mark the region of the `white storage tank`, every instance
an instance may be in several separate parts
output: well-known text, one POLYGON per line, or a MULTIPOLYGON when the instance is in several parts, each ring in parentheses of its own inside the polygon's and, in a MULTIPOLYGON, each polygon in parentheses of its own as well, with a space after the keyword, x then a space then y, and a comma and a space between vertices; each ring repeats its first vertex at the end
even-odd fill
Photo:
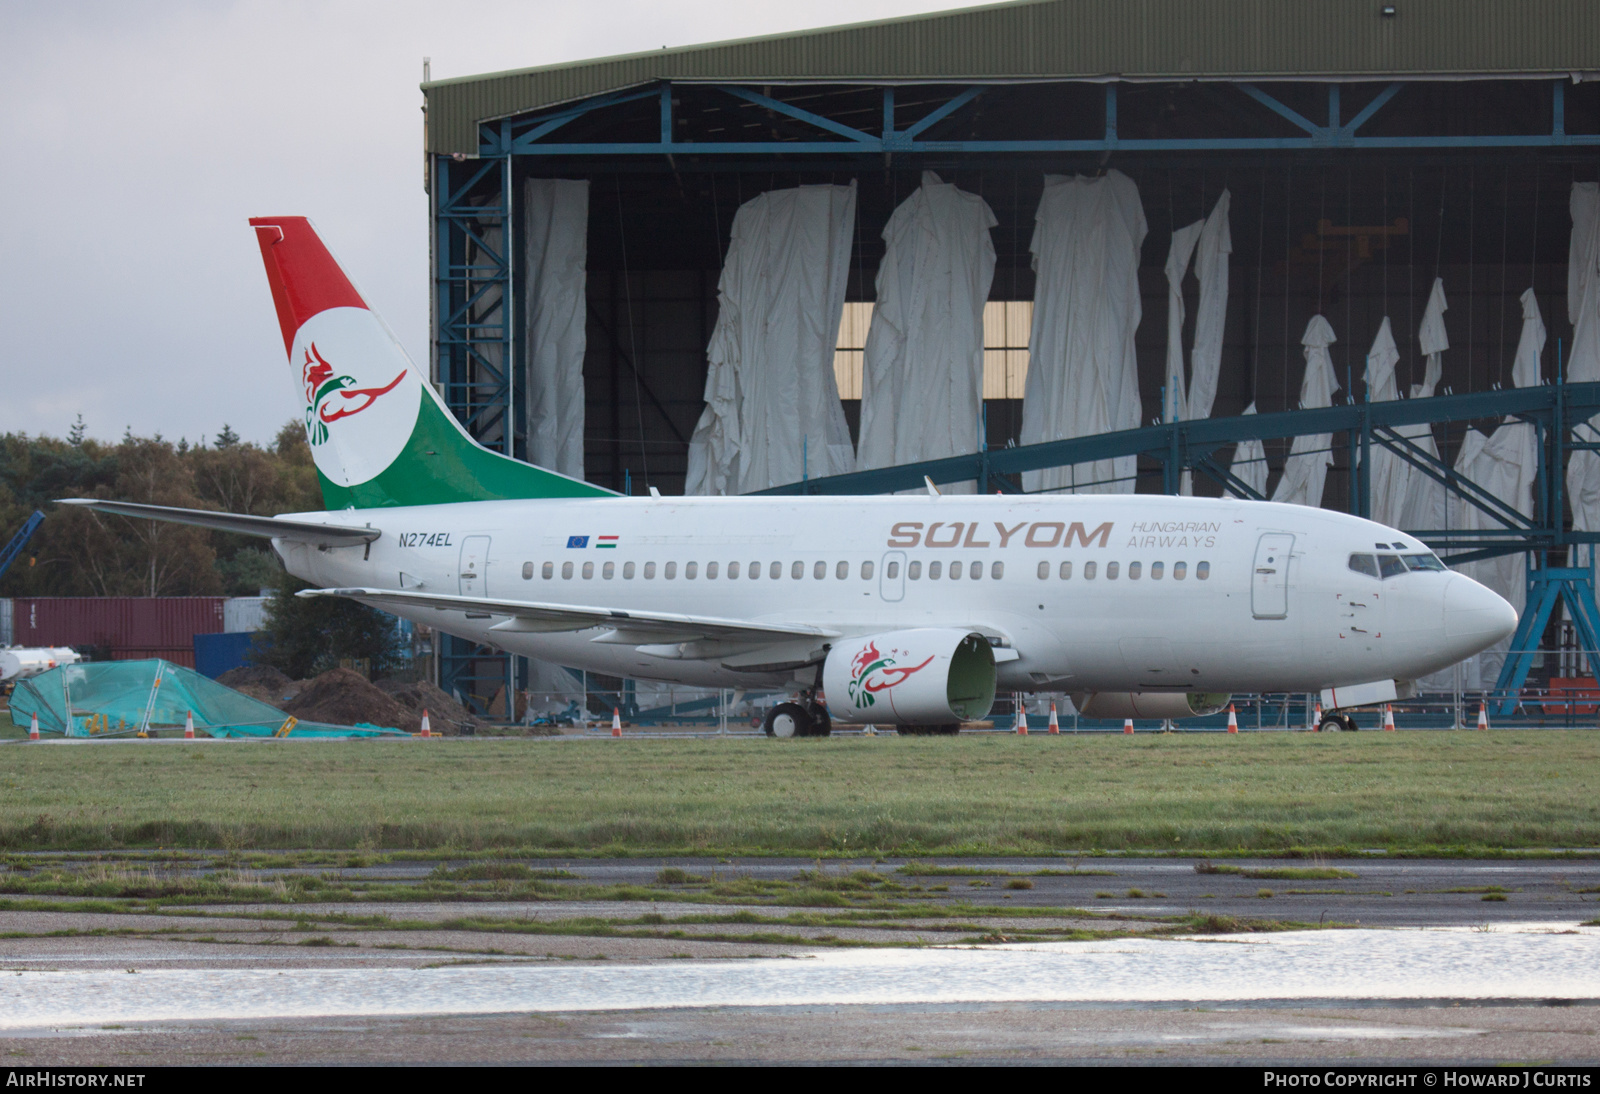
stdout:
POLYGON ((71 648, 61 647, 12 647, 0 650, 0 680, 11 680, 31 677, 62 665, 77 664, 81 659, 78 653, 71 648))

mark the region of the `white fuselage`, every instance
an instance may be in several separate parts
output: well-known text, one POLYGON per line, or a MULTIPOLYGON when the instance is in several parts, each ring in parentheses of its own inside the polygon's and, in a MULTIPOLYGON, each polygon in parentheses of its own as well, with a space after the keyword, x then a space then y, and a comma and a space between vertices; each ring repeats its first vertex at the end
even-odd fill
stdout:
MULTIPOLYGON (((1516 615, 1503 599, 1459 573, 1409 571, 1381 579, 1350 568, 1352 553, 1427 553, 1418 541, 1372 521, 1292 504, 1147 496, 920 496, 862 497, 618 498, 479 502, 299 515, 382 530, 372 545, 321 549, 275 539, 291 573, 321 586, 355 586, 818 626, 847 635, 934 626, 967 627, 1016 652, 998 665, 1000 690, 1145 691, 1304 691, 1384 679, 1408 680, 1448 666, 1510 634, 1516 615)), ((820 651, 824 640, 785 640, 784 656, 750 656, 751 642, 677 649, 619 644, 608 627, 540 634, 490 629, 513 615, 401 608, 413 621, 542 660, 614 675, 709 686, 778 686, 798 678, 791 672, 737 667, 801 659, 820 651)))

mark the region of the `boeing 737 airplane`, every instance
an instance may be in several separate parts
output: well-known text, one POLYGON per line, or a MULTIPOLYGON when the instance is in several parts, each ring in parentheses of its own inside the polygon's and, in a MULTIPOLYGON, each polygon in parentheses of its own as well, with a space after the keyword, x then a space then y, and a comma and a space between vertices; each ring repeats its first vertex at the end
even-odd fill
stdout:
POLYGON ((466 434, 303 217, 253 218, 327 510, 267 518, 72 498, 68 504, 267 537, 291 573, 320 587, 300 595, 348 597, 434 628, 529 657, 606 674, 713 687, 788 689, 794 697, 766 715, 766 732, 778 736, 826 735, 833 723, 895 725, 908 732, 947 731, 988 713, 997 690, 1069 692, 1085 716, 1183 718, 1218 711, 1233 692, 1321 692, 1330 711, 1403 697, 1412 682, 1508 637, 1518 623, 1513 607, 1489 589, 1448 569, 1416 539, 1367 519, 1291 504, 1146 495, 937 496, 789 497, 628 497, 487 451, 466 434))

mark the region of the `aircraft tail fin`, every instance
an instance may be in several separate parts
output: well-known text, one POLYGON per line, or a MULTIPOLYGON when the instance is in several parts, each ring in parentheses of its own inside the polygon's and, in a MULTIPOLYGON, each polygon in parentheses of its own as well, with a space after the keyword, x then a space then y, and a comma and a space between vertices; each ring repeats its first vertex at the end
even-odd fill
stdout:
POLYGON ((306 217, 262 217, 249 220, 258 240, 289 360, 291 378, 301 398, 305 424, 327 509, 366 508, 494 499, 610 496, 613 492, 487 450, 467 434, 385 325, 365 301, 306 217))

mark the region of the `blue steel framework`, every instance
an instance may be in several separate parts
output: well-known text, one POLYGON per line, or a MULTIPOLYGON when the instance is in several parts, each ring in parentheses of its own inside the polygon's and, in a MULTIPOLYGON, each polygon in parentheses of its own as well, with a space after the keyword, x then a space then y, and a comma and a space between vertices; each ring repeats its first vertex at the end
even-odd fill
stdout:
MULTIPOLYGON (((437 156, 434 162, 430 189, 433 199, 433 373, 447 406, 476 438, 512 456, 525 455, 525 441, 518 411, 513 363, 512 250, 511 162, 506 157, 465 162, 437 156)), ((518 666, 508 653, 442 633, 436 641, 439 686, 482 714, 496 691, 514 682, 518 666)))
MULTIPOLYGON (((896 154, 1007 154, 1444 149, 1520 149, 1600 147, 1600 135, 1566 132, 1564 79, 1549 79, 1551 125, 1548 132, 1456 135, 1365 136, 1359 131, 1406 88, 1406 81, 1391 82, 1348 119, 1342 112, 1343 84, 1324 84, 1327 123, 1318 124, 1255 83, 1219 81, 1301 130, 1301 135, 1203 138, 1121 138, 1118 133, 1117 82, 1104 82, 1103 135, 1094 139, 936 140, 924 136, 1000 84, 971 84, 901 128, 895 87, 838 81, 837 88, 876 88, 883 111, 879 131, 859 129, 740 84, 667 80, 592 97, 581 102, 481 124, 479 159, 438 155, 432 161, 435 375, 448 405, 469 430, 515 456, 525 454, 513 383, 520 362, 512 324, 512 174, 514 161, 581 157, 766 156, 833 155, 891 158, 896 154), (707 88, 830 134, 830 139, 741 141, 683 140, 675 136, 674 89, 707 88), (660 106, 656 141, 562 141, 548 139, 570 123, 598 111, 651 99, 660 106)), ((1214 451, 1243 439, 1335 431, 1347 434, 1359 480, 1352 507, 1365 514, 1369 503, 1368 456, 1376 441, 1505 524, 1505 530, 1473 534, 1429 529, 1416 533, 1460 561, 1513 552, 1531 552, 1529 606, 1512 648, 1526 651, 1537 640, 1556 596, 1568 601, 1586 651, 1599 649, 1600 624, 1590 571, 1544 566, 1548 550, 1600 538, 1561 530, 1560 476, 1546 474, 1546 461, 1559 468, 1562 449, 1575 447, 1564 428, 1575 409, 1600 410, 1600 400, 1584 385, 1498 392, 1168 425, 795 484, 773 493, 874 492, 917 486, 928 473, 938 482, 977 479, 999 489, 1016 489, 1003 476, 1013 473, 1131 453, 1160 460, 1167 492, 1175 492, 1183 468, 1192 468, 1245 495, 1248 489, 1213 460, 1214 451), (1400 436, 1394 426, 1497 415, 1514 412, 1540 425, 1540 518, 1531 523, 1400 436)), ((441 686, 468 696, 513 680, 517 668, 510 656, 442 635, 440 659, 441 686)), ((1499 686, 1519 687, 1531 666, 1531 651, 1509 658, 1499 686)), ((926 80, 924 86, 952 87, 960 81, 926 80)))

